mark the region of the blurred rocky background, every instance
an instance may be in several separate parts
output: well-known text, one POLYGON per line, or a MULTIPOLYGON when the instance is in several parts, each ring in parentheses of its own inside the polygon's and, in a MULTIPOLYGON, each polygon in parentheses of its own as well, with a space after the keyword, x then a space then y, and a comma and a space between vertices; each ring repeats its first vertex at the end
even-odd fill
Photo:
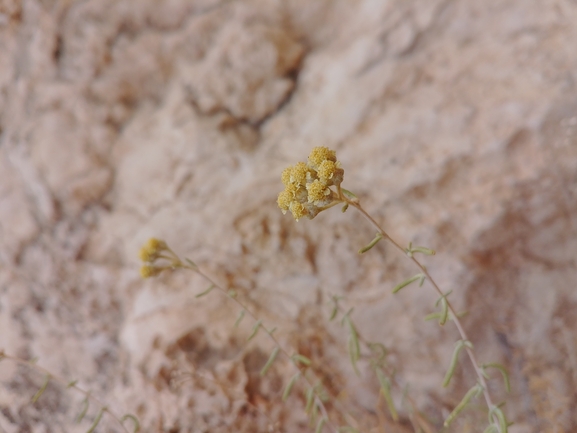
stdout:
MULTIPOLYGON (((443 328, 422 318, 435 309, 436 295, 430 287, 410 287, 393 296, 390 289, 415 272, 399 253, 383 242, 362 257, 356 251, 374 237, 374 231, 353 208, 342 214, 337 207, 298 224, 275 206, 282 168, 305 159, 313 146, 333 147, 345 170, 344 187, 357 193, 366 209, 400 242, 426 245, 438 253, 423 260, 459 309, 469 311, 463 322, 482 362, 501 362, 510 371, 513 393, 506 395, 498 374, 490 381, 491 391, 514 423, 510 433, 575 432, 577 428, 577 3, 573 0, 291 0, 287 1, 145 0, 0 0, 0 350, 23 359, 37 358, 38 365, 89 390, 118 414, 135 413, 145 432, 311 432, 301 384, 285 403, 281 392, 295 370, 281 357, 263 379, 258 376, 273 347, 264 334, 246 343, 252 324, 248 317, 235 329, 238 307, 217 292, 195 299, 207 284, 194 274, 180 270, 149 280, 139 279, 137 250, 150 236, 160 237, 226 287, 234 288, 287 348, 307 355, 333 402, 326 404, 335 420, 368 432, 441 431, 443 420, 476 380, 463 355, 450 388, 440 387, 458 335, 450 322, 443 328), (399 387, 392 390, 401 419, 392 421, 367 361, 361 359, 357 376, 348 361, 346 329, 329 320, 331 295, 339 295, 364 338, 384 344, 399 387)), ((86 432, 99 409, 93 402, 83 423, 74 423, 84 397, 53 382, 35 404, 29 401, 43 383, 43 374, 4 358, 0 363, 0 432, 86 432)), ((486 411, 480 398, 447 431, 482 432, 486 426, 486 411)), ((96 431, 123 431, 106 414, 96 431)))

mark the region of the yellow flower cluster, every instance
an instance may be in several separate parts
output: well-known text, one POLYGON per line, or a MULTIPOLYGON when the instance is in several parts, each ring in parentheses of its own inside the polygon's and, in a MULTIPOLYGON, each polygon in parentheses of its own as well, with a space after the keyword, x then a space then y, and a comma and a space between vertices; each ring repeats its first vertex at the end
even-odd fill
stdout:
POLYGON ((167 245, 164 241, 155 238, 151 238, 146 243, 139 251, 139 257, 142 262, 144 262, 140 270, 141 278, 147 278, 152 277, 157 275, 161 272, 170 266, 160 266, 153 264, 159 259, 163 259, 170 258, 163 255, 167 253, 171 256, 171 252, 167 245))
POLYGON ((161 253, 167 249, 167 245, 164 241, 154 238, 150 238, 146 243, 139 251, 139 256, 140 260, 144 262, 148 262, 152 263, 159 257, 161 253))
POLYGON ((336 158, 336 152, 326 147, 314 147, 311 152, 308 159, 308 163, 300 162, 293 166, 287 168, 282 172, 281 179, 286 189, 279 194, 277 202, 283 213, 290 211, 296 220, 305 217, 312 219, 321 211, 329 207, 337 200, 337 196, 330 186, 339 186, 343 179, 344 172, 336 158))

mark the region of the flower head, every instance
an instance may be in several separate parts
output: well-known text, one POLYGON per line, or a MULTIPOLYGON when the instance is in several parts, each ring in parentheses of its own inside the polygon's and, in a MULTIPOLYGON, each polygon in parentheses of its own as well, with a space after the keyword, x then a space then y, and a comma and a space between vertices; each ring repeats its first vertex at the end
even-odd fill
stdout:
POLYGON ((306 208, 303 204, 296 201, 294 201, 290 203, 290 210, 292 214, 296 221, 306 216, 308 216, 308 213, 306 208))
POLYGON ((335 162, 329 160, 325 160, 318 165, 317 174, 320 180, 326 183, 332 178, 337 168, 335 162))
POLYGON ((317 179, 312 182, 307 184, 306 186, 308 194, 308 203, 315 203, 325 199, 327 195, 330 195, 330 189, 324 183, 317 179))
POLYGON ((322 163, 322 162, 327 160, 330 161, 335 162, 337 161, 336 156, 336 152, 326 147, 316 147, 311 150, 308 160, 309 165, 314 169, 317 170, 322 163))
POLYGON ((290 177, 290 182, 297 185, 305 185, 307 180, 307 175, 310 171, 309 167, 303 162, 300 162, 291 168, 290 177))
POLYGON ((289 210, 291 202, 293 201, 293 194, 289 191, 285 189, 285 190, 280 193, 279 193, 277 201, 278 206, 282 210, 283 214, 288 210, 289 210))
POLYGON ((151 263, 158 259, 161 253, 167 249, 167 245, 164 241, 154 238, 150 238, 147 242, 139 251, 139 257, 141 261, 151 263))

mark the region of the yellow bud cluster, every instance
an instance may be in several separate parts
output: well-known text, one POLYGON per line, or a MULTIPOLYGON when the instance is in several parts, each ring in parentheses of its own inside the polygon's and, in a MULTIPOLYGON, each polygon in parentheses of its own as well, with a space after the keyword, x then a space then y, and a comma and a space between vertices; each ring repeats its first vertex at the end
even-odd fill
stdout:
POLYGON ((165 259, 168 257, 162 253, 166 253, 172 256, 173 254, 164 241, 154 238, 150 238, 139 251, 139 258, 144 263, 140 270, 141 278, 147 278, 158 275, 159 273, 168 268, 168 266, 159 266, 153 264, 160 259, 165 259))
POLYGON ((167 267, 160 267, 152 265, 143 265, 140 269, 140 274, 142 278, 149 278, 157 275, 163 271, 167 267))
POLYGON ((167 245, 164 241, 154 238, 150 238, 147 242, 139 251, 139 257, 141 261, 151 263, 155 261, 163 251, 167 249, 167 245))
POLYGON ((336 152, 326 147, 314 147, 311 152, 308 159, 308 163, 300 162, 283 170, 281 178, 285 188, 278 196, 277 203, 283 213, 290 211, 296 220, 305 217, 312 219, 321 211, 327 208, 337 200, 337 196, 330 186, 338 186, 342 182, 344 172, 336 158, 336 152))

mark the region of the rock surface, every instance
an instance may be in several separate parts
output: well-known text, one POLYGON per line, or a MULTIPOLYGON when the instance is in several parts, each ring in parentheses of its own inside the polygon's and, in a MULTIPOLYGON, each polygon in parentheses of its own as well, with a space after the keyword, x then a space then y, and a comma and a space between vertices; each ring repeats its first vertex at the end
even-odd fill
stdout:
MULTIPOLYGON (((451 322, 442 328, 422 318, 433 311, 437 296, 431 287, 409 287, 392 296, 390 288, 416 272, 409 261, 384 241, 362 256, 356 252, 374 236, 374 229, 352 207, 343 215, 336 207, 308 220, 295 221, 276 207, 282 169, 306 158, 312 146, 333 147, 345 170, 344 187, 358 194, 363 205, 402 246, 412 242, 438 251, 422 260, 458 309, 469 311, 462 320, 481 362, 499 362, 509 369, 513 392, 506 396, 497 371, 489 383, 496 402, 503 400, 513 433, 576 431, 577 427, 577 253, 577 3, 569 1, 490 0, 485 2, 437 0, 343 1, 153 1, 103 0, 46 2, 0 1, 0 349, 10 356, 32 359, 65 382, 74 378, 116 414, 135 413, 144 432, 314 431, 305 412, 304 382, 283 402, 283 388, 296 371, 282 354, 263 378, 258 374, 275 346, 263 331, 246 343, 255 321, 247 314, 238 327, 233 326, 241 308, 217 290, 196 298, 209 284, 195 273, 179 270, 146 280, 139 279, 137 251, 149 237, 161 238, 247 305, 288 351, 307 355, 332 402, 326 404, 333 425, 351 425, 362 431, 440 431, 444 420, 476 379, 464 355, 448 388, 440 386, 459 336, 451 322), (342 296, 340 315, 354 306, 350 316, 362 337, 387 347, 387 363, 396 373, 392 392, 401 419, 394 423, 381 396, 364 347, 356 376, 347 355, 347 329, 329 318, 332 296, 342 296)), ((35 404, 29 401, 43 384, 43 371, 7 358, 0 362, 0 431, 86 431, 100 410, 94 401, 82 423, 74 423, 84 395, 52 381, 35 404)), ((454 422, 449 431, 483 432, 488 415, 481 399, 454 422)), ((106 413, 101 422, 103 431, 123 431, 106 413)))

